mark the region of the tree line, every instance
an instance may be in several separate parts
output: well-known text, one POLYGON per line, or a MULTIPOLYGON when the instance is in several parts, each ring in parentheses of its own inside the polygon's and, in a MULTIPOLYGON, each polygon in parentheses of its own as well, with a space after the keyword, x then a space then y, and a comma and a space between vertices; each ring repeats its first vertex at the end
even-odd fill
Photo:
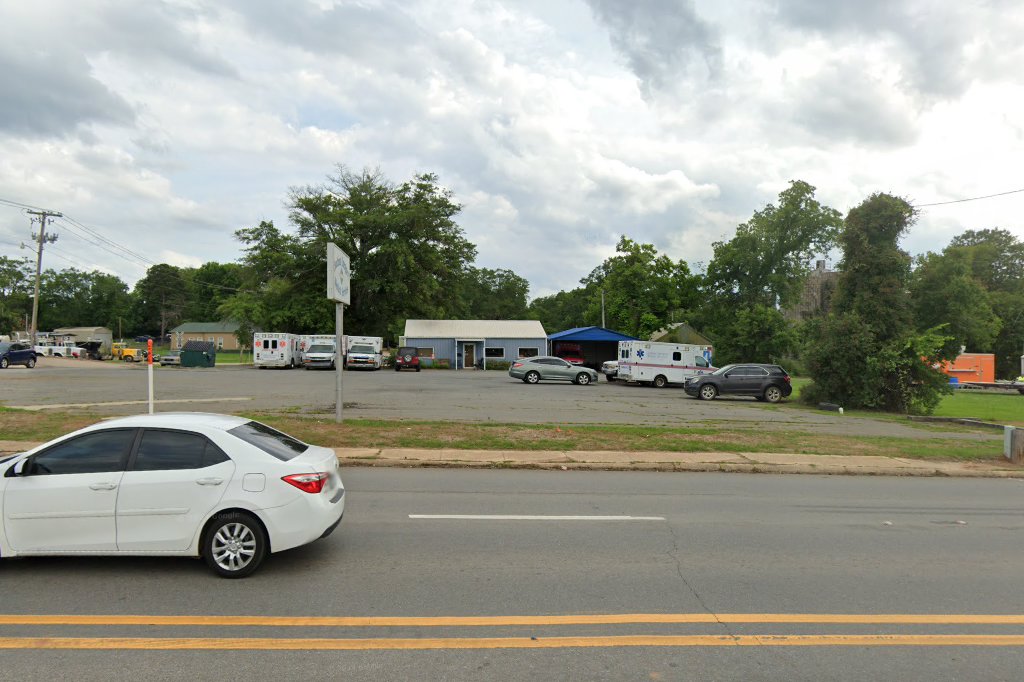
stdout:
MULTIPOLYGON (((814 186, 797 180, 738 227, 731 240, 714 242, 711 260, 697 270, 624 235, 612 255, 581 280, 579 287, 528 301, 529 283, 511 270, 475 267, 476 249, 455 221, 461 207, 432 173, 394 184, 376 170, 351 171, 341 166, 325 183, 291 189, 288 198, 290 230, 265 222, 236 231, 243 255, 236 263, 207 263, 197 268, 153 265, 131 291, 116 275, 70 269, 44 272, 40 297, 40 330, 64 326, 105 325, 122 335, 163 334, 182 321, 238 320, 244 337, 255 328, 312 334, 333 328, 334 305, 324 297, 326 242, 336 242, 352 259, 352 304, 346 311, 346 328, 396 341, 407 319, 539 319, 548 331, 602 324, 640 339, 675 322, 686 322, 714 341, 716 365, 737 361, 779 362, 816 380, 806 395, 847 405, 924 412, 936 403, 943 379, 932 366, 967 350, 996 353, 999 376, 1016 376, 1024 346, 1024 244, 1008 231, 996 228, 964 231, 941 250, 912 259, 898 244, 918 216, 908 201, 886 194, 875 194, 844 215, 816 200, 814 186), (812 260, 840 253, 838 272, 808 317, 789 315, 805 298, 812 260)), ((27 260, 0 258, 0 329, 20 328, 31 307, 31 267, 27 260)))

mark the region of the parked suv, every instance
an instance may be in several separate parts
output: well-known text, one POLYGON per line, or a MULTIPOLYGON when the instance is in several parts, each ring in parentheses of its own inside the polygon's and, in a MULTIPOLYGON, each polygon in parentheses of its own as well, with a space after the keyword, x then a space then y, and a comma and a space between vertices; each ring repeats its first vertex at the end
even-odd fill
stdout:
POLYGON ((685 384, 684 389, 687 394, 705 400, 711 400, 720 395, 743 395, 752 396, 761 401, 776 403, 789 396, 792 392, 791 378, 781 366, 770 364, 730 364, 718 369, 712 373, 692 378, 685 384))
POLYGON ((394 364, 395 371, 399 371, 404 368, 407 369, 414 369, 418 372, 421 370, 417 347, 400 347, 396 356, 394 364))
POLYGON ((33 368, 36 363, 36 354, 33 348, 25 343, 15 342, 0 342, 0 369, 6 369, 9 365, 18 364, 24 365, 29 368, 33 368))

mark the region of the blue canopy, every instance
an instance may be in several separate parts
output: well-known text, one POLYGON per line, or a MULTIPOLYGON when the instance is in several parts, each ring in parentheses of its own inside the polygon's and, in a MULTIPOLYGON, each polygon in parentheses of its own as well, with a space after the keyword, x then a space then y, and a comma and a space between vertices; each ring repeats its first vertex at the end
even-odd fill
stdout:
POLYGON ((555 333, 548 336, 549 341, 581 342, 604 341, 609 342, 613 342, 633 340, 639 340, 634 337, 601 327, 595 326, 575 328, 555 333))

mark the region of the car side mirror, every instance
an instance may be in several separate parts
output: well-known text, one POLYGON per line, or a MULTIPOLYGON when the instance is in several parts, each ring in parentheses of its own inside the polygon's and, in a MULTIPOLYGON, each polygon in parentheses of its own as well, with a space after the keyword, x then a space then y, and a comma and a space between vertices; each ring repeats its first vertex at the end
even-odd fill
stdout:
POLYGON ((13 475, 18 476, 22 476, 26 475, 27 464, 29 460, 28 458, 25 458, 16 463, 13 468, 13 475))

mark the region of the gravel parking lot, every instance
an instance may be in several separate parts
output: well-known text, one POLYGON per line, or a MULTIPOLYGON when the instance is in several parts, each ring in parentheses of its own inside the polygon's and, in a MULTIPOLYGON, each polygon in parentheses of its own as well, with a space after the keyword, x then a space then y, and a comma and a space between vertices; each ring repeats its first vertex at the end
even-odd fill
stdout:
MULTIPOLYGON (((934 433, 906 423, 851 417, 782 405, 776 406, 759 403, 750 398, 719 398, 709 403, 690 398, 679 388, 657 389, 604 381, 588 386, 549 382, 529 386, 499 371, 446 371, 398 372, 385 370, 344 372, 345 418, 397 420, 446 420, 475 422, 673 425, 729 422, 737 428, 793 428, 827 434, 928 437, 934 433)), ((330 371, 259 370, 248 367, 227 366, 209 369, 154 368, 157 411, 283 411, 333 416, 335 375, 330 371)), ((60 409, 108 415, 136 414, 146 410, 147 384, 145 366, 44 357, 34 370, 18 367, 0 371, 0 405, 33 409, 60 409)), ((943 437, 979 438, 977 434, 945 433, 943 437)))

